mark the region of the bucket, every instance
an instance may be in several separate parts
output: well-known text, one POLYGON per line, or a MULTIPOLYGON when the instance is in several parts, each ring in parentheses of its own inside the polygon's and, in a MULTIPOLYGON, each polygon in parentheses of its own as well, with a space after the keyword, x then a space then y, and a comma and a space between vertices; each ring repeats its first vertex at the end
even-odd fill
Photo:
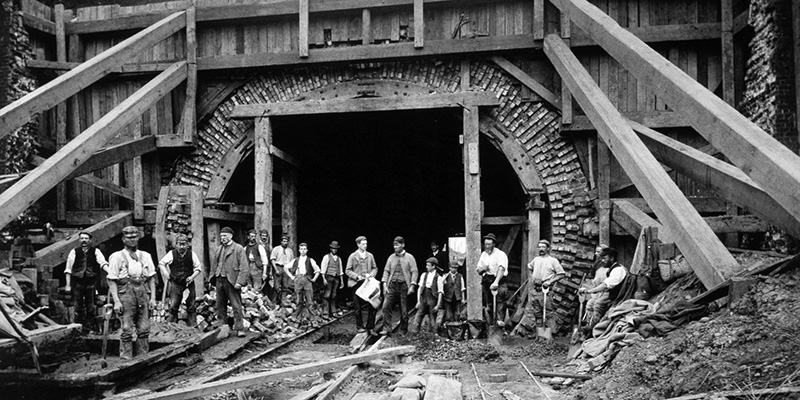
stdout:
POLYGON ((463 322, 448 322, 444 324, 449 338, 453 340, 465 340, 467 331, 467 324, 463 322))
POLYGON ((481 339, 487 337, 487 325, 484 320, 476 319, 472 319, 467 321, 469 336, 470 339, 481 339))

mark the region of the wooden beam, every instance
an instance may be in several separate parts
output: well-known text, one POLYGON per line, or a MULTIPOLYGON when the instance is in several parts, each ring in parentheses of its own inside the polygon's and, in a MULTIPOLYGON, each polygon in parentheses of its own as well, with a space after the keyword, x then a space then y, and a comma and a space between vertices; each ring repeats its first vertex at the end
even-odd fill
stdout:
MULTIPOLYGON (((59 3, 54 6, 55 33, 56 45, 56 59, 60 62, 67 62, 66 39, 64 29, 64 5, 59 3)), ((59 103, 56 107, 55 113, 56 115, 56 143, 58 148, 63 147, 67 141, 67 112, 66 103, 59 103)), ((62 182, 57 185, 56 192, 56 197, 57 219, 62 222, 66 217, 67 195, 66 197, 67 186, 66 182, 62 182)))
POLYGON ((511 225, 508 236, 504 240, 500 247, 502 251, 508 254, 511 250, 517 238, 522 227, 521 224, 511 225))
POLYGON ((426 41, 424 48, 418 49, 411 42, 314 49, 309 49, 309 58, 299 58, 293 53, 246 54, 205 57, 198 57, 198 70, 235 69, 272 67, 349 62, 368 62, 373 61, 403 59, 417 57, 433 57, 437 56, 492 53, 503 51, 536 49, 541 47, 534 44, 532 35, 528 34, 497 36, 454 40, 450 39, 430 40, 426 41))
POLYGON ((352 365, 380 358, 413 353, 415 350, 414 346, 402 346, 368 352, 284 368, 259 373, 243 375, 218 381, 176 389, 139 396, 137 400, 169 400, 188 399, 207 396, 215 393, 219 393, 261 384, 281 379, 294 377, 315 372, 340 369, 352 365))
MULTIPOLYGON (((726 210, 726 204, 723 199, 716 197, 690 197, 688 199, 694 208, 701 213, 724 213, 726 210)), ((647 203, 645 199, 641 198, 614 198, 614 201, 621 200, 627 201, 635 205, 644 212, 648 214, 654 214, 653 210, 647 203)))
POLYGON ((484 217, 480 220, 482 225, 516 225, 524 223, 528 220, 526 216, 500 216, 498 217, 484 217))
POLYGON ((214 209, 204 208, 202 212, 203 217, 207 219, 214 219, 222 221, 231 222, 236 222, 249 223, 253 221, 254 215, 253 213, 237 213, 214 209))
POLYGON ((605 141, 598 140, 596 144, 597 152, 597 188, 599 200, 598 212, 599 216, 599 245, 610 246, 610 227, 612 211, 610 201, 610 188, 611 173, 610 169, 611 161, 611 155, 605 141))
MULTIPOLYGON (((632 112, 625 112, 621 114, 627 119, 636 122, 653 129, 689 127, 690 123, 679 113, 671 111, 653 111, 639 112, 636 111, 632 112)), ((585 131, 592 131, 597 130, 586 115, 578 115, 573 117, 571 126, 562 127, 562 133, 568 134, 572 132, 585 131)))
POLYGON ((800 2, 791 2, 791 8, 793 25, 792 42, 794 61, 795 93, 795 99, 796 125, 798 142, 800 142, 800 2))
POLYGON ((271 154, 276 157, 296 168, 300 168, 300 163, 298 159, 293 156, 281 150, 274 146, 271 146, 270 149, 271 154))
POLYGON ((560 99, 553 93, 529 75, 502 56, 492 56, 492 61, 514 78, 533 91, 544 100, 556 109, 561 111, 561 107, 560 99))
POLYGON ((379 98, 359 98, 343 100, 315 100, 291 102, 240 105, 236 105, 231 114, 231 118, 247 118, 275 116, 367 112, 448 108, 459 108, 469 106, 496 106, 500 103, 493 93, 485 92, 461 92, 414 96, 402 96, 379 98))
POLYGON ((362 11, 362 45, 368 45, 372 43, 372 37, 371 14, 371 10, 365 7, 362 11))
POLYGON ((796 237, 800 237, 800 224, 790 214, 738 168, 701 151, 679 142, 664 135, 634 122, 628 121, 652 153, 659 161, 688 176, 698 183, 714 189, 720 196, 780 227, 796 237))
POLYGON ((282 169, 281 180, 282 189, 281 194, 281 223, 282 233, 288 234, 290 238, 290 248, 297 250, 296 246, 299 242, 297 237, 298 231, 297 219, 298 215, 297 199, 298 173, 297 169, 290 167, 282 169))
POLYGON ((721 282, 733 273, 738 264, 681 192, 604 94, 571 51, 556 34, 545 37, 545 52, 580 105, 598 128, 598 132, 627 174, 667 228, 675 233, 676 243, 691 265, 697 275, 706 287, 711 287, 721 282))
POLYGON ((733 25, 733 0, 721 0, 721 45, 722 51, 721 55, 722 65, 721 70, 722 74, 723 96, 724 101, 734 107, 735 99, 734 51, 733 32, 732 33, 733 25))
MULTIPOLYGON (((691 24, 655 25, 638 27, 622 28, 640 40, 647 43, 679 42, 711 40, 718 39, 721 37, 720 23, 696 23, 691 24)), ((571 41, 571 47, 575 48, 579 47, 596 46, 599 44, 581 28, 572 32, 571 41)))
POLYGON ((659 93, 672 108, 686 116, 692 125, 708 142, 723 153, 790 213, 796 220, 800 220, 800 191, 796 190, 800 185, 800 158, 789 149, 705 88, 698 82, 633 35, 627 32, 601 11, 584 0, 554 0, 555 4, 563 11, 567 12, 573 22, 587 32, 626 69, 659 93))
POLYGON ((0 139, 29 121, 30 116, 49 109, 65 100, 109 73, 111 69, 121 65, 146 49, 170 36, 185 26, 184 12, 179 12, 165 18, 154 25, 128 38, 53 80, 43 85, 14 102, 0 109, 0 124, 3 128, 0 132, 0 139))
MULTIPOLYGON (((144 209, 144 175, 141 156, 135 156, 132 160, 132 181, 131 183, 134 194, 133 203, 134 219, 139 220, 143 220, 145 216, 144 209)), ((141 119, 136 119, 132 125, 133 134, 134 140, 141 139, 142 135, 142 123, 141 119)))
MULTIPOLYGON (((532 207, 528 209, 528 216, 526 224, 527 240, 526 247, 523 251, 525 255, 523 266, 526 266, 538 252, 538 243, 541 239, 540 218, 540 210, 532 207)), ((529 273, 528 268, 523 267, 521 273, 521 282, 526 281, 529 277, 529 273)))
POLYGON ((463 140, 465 219, 466 255, 466 280, 467 290, 470 294, 467 298, 467 313, 469 319, 483 319, 481 291, 481 278, 474 269, 480 256, 482 247, 481 238, 481 229, 482 211, 480 195, 479 111, 478 106, 472 106, 463 109, 463 140))
POLYGON ((423 0, 413 0, 414 31, 414 47, 418 49, 424 47, 424 19, 423 0))
POLYGON ((533 21, 532 26, 534 38, 536 40, 544 40, 545 18, 544 14, 545 10, 545 0, 533 0, 533 21))
MULTIPOLYGON (((191 188, 190 196, 191 228, 191 241, 192 251, 200 258, 201 262, 205 259, 205 241, 204 236, 205 230, 203 202, 204 204, 203 187, 196 186, 191 188)), ((201 268, 201 274, 194 280, 196 292, 196 296, 202 297, 204 292, 205 272, 201 268)))
POLYGON ((155 256, 159 259, 165 255, 167 250, 166 229, 165 227, 167 214, 167 210, 170 193, 170 186, 162 186, 159 192, 156 213, 154 235, 156 242, 156 249, 157 255, 155 256))
POLYGON ((713 231, 718 234, 726 233, 755 232, 767 232, 770 225, 753 215, 737 215, 733 216, 725 215, 724 216, 704 217, 704 221, 708 224, 713 231))
POLYGON ((671 233, 666 229, 657 221, 645 213, 635 205, 628 201, 615 199, 612 203, 613 211, 613 220, 631 236, 638 238, 643 227, 653 227, 658 229, 658 237, 661 242, 666 243, 674 242, 671 233))
POLYGON ((732 27, 732 31, 734 36, 736 35, 745 29, 750 28, 749 21, 748 23, 749 17, 749 7, 746 9, 733 19, 732 27))
MULTIPOLYGON (((92 186, 103 190, 126 199, 134 200, 134 193, 133 189, 126 188, 122 187, 111 181, 94 176, 90 174, 76 177, 75 180, 92 186)), ((31 164, 38 167, 44 163, 47 159, 33 155, 28 157, 28 160, 31 164)), ((61 218, 60 220, 64 220, 66 218, 61 218)), ((66 217, 66 211, 64 215, 66 217)))
POLYGON ((299 56, 306 59, 309 55, 309 0, 298 0, 299 29, 298 30, 299 35, 298 46, 299 56))
POLYGON ((5 226, 48 191, 65 178, 122 129, 158 101, 163 95, 171 90, 184 80, 186 75, 186 66, 184 61, 176 64, 170 69, 157 76, 70 142, 6 191, 0 195, 0 226, 5 226))
POLYGON ((136 157, 153 152, 157 150, 155 136, 146 136, 141 138, 136 139, 109 147, 99 151, 90 156, 88 160, 82 164, 68 175, 66 179, 72 179, 89 173, 130 159, 136 157))
POLYGON ((196 24, 196 0, 190 0, 189 5, 186 11, 186 30, 185 47, 187 67, 186 96, 182 115, 183 141, 189 143, 193 143, 196 129, 196 112, 197 70, 197 47, 196 24))
MULTIPOLYGON (((31 263, 42 266, 56 266, 65 262, 69 251, 79 246, 79 235, 74 235, 37 251, 34 258, 30 260, 31 263)), ((130 225, 132 222, 132 213, 128 211, 118 213, 99 223, 89 227, 84 230, 92 235, 95 244, 100 244, 120 234, 123 227, 130 225)))
POLYGON ((50 21, 34 15, 24 12, 22 13, 23 25, 25 26, 43 33, 54 35, 55 33, 55 26, 54 22, 50 21))
POLYGON ((255 119, 255 129, 254 133, 255 147, 255 211, 254 226, 256 230, 267 229, 270 233, 270 238, 274 237, 272 230, 272 192, 273 170, 273 163, 270 153, 272 138, 272 128, 269 116, 255 119))

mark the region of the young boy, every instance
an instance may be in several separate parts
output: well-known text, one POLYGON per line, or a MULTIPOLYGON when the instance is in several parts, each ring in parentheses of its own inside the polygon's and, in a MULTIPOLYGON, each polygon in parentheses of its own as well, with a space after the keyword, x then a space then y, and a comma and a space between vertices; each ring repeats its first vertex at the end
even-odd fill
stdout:
POLYGON ((418 286, 419 288, 417 295, 417 313, 412 328, 412 332, 419 332, 423 320, 426 315, 430 316, 432 332, 437 332, 442 321, 443 313, 438 311, 442 309, 443 291, 443 284, 442 280, 436 271, 438 261, 435 257, 431 257, 426 260, 426 270, 420 278, 418 286))
POLYGON ((338 241, 332 241, 329 246, 331 252, 323 257, 321 264, 321 274, 324 286, 323 301, 323 315, 328 318, 332 318, 335 312, 337 316, 341 315, 336 306, 336 299, 338 291, 343 288, 344 284, 344 265, 337 253, 340 246, 338 241))
POLYGON ((304 321, 303 317, 306 311, 310 313, 313 306, 313 287, 312 282, 316 281, 320 275, 320 269, 315 261, 311 258, 307 256, 308 251, 306 243, 301 243, 298 248, 300 256, 284 267, 286 273, 289 279, 294 282, 295 295, 297 296, 297 306, 296 317, 300 322, 304 321))
POLYGON ((449 261, 449 273, 443 277, 443 280, 444 321, 451 322, 459 320, 459 305, 466 305, 466 289, 463 276, 458 272, 459 264, 456 260, 449 261))

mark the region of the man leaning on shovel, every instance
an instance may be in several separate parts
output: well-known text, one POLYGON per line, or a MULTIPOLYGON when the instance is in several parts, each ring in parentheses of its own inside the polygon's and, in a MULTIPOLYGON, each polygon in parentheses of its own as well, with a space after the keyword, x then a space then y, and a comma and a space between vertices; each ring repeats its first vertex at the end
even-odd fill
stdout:
MULTIPOLYGON (((550 242, 546 240, 540 240, 537 246, 538 254, 527 266, 530 271, 531 284, 529 288, 529 299, 524 313, 523 322, 529 324, 534 320, 537 328, 541 327, 545 327, 545 332, 554 330, 554 321, 552 317, 554 309, 552 305, 552 300, 547 299, 546 295, 551 287, 559 280, 565 277, 565 273, 563 268, 558 260, 550 255, 550 242), (552 316, 545 321, 547 314, 552 316)), ((547 332, 543 336, 550 336, 547 332)))
POLYGON ((486 323, 495 322, 501 325, 504 321, 505 309, 505 305, 508 295, 508 290, 503 278, 508 275, 508 257, 504 252, 496 247, 497 240, 494 234, 490 233, 483 237, 484 243, 484 250, 481 255, 477 264, 476 269, 477 273, 481 276, 482 296, 482 302, 484 306, 484 310, 489 309, 489 315, 486 323))

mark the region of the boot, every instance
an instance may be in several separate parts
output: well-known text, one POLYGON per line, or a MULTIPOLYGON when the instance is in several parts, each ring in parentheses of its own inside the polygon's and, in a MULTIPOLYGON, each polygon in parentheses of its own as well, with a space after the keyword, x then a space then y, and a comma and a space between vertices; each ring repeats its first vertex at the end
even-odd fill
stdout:
POLYGON ((192 327, 196 327, 197 323, 197 320, 196 313, 188 313, 186 322, 187 326, 192 327))
POLYGON ((137 339, 137 356, 146 355, 149 351, 149 338, 141 338, 137 339))
POLYGON ((133 358, 133 345, 132 341, 121 341, 120 344, 120 358, 124 360, 128 360, 133 358))

